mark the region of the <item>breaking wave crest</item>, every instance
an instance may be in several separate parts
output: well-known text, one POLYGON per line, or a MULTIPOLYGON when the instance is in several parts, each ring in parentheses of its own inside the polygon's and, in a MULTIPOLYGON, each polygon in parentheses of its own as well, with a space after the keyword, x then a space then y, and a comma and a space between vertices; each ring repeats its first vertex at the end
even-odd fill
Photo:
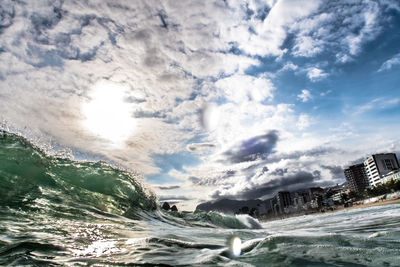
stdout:
POLYGON ((204 226, 210 225, 215 227, 215 226, 224 228, 235 229, 246 229, 253 228, 249 225, 246 225, 246 223, 235 216, 227 215, 215 212, 196 211, 195 213, 186 215, 185 218, 186 221, 195 223, 200 224, 204 226))

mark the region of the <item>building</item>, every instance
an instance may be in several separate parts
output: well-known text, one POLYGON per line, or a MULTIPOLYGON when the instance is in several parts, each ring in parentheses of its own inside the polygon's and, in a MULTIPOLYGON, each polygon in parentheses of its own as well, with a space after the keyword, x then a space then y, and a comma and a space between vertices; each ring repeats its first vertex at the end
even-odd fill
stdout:
POLYGON ((310 206, 311 204, 311 208, 316 209, 320 209, 322 206, 323 200, 323 196, 318 194, 311 200, 310 206))
POLYGON ((291 192, 281 191, 276 195, 277 203, 281 212, 281 213, 285 210, 283 209, 290 206, 292 202, 291 201, 291 197, 290 193, 291 192))
POLYGON ((308 189, 309 199, 312 200, 316 198, 318 196, 324 196, 325 190, 320 187, 312 187, 308 189))
POLYGON ((270 200, 270 204, 272 212, 274 215, 278 215, 280 213, 278 203, 277 205, 277 200, 276 196, 274 197, 270 200))
POLYGON ((289 192, 282 191, 278 192, 276 196, 270 200, 270 204, 272 209, 275 214, 281 214, 284 212, 285 208, 289 207, 291 204, 291 199, 290 192, 289 192))
POLYGON ((349 193, 349 191, 348 187, 344 184, 341 185, 337 184, 334 186, 333 186, 325 188, 325 198, 328 198, 335 194, 339 192, 342 193, 349 193))
POLYGON ((367 186, 368 188, 368 178, 366 173, 365 168, 363 163, 359 164, 353 165, 343 171, 346 179, 347 185, 350 190, 358 193, 362 193, 367 186))
POLYGON ((395 170, 397 171, 393 171, 389 173, 382 177, 382 183, 386 183, 392 180, 395 181, 396 181, 400 180, 400 170, 395 170))
POLYGON ((257 204, 257 208, 260 215, 262 215, 267 214, 270 206, 270 203, 268 203, 264 201, 264 202, 257 204))
POLYGON ((339 202, 341 203, 343 199, 343 193, 339 192, 335 194, 333 194, 331 199, 335 202, 339 202))
POLYGON ((383 182, 382 177, 395 170, 399 169, 399 164, 396 155, 393 153, 384 153, 380 154, 376 154, 369 157, 364 161, 364 165, 367 177, 368 177, 368 182, 370 186, 375 186, 380 184, 383 182))
POLYGON ((298 207, 302 207, 305 203, 310 202, 311 199, 310 198, 308 193, 304 192, 295 192, 295 196, 293 202, 294 202, 294 206, 298 207))

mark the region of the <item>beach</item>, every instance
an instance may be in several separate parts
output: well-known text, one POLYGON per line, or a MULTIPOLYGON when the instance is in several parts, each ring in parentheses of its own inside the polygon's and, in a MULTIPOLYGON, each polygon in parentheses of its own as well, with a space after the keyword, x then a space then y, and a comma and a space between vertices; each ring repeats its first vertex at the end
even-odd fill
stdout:
POLYGON ((320 214, 333 213, 345 210, 351 210, 367 208, 372 207, 388 205, 393 204, 400 204, 400 198, 398 199, 382 199, 378 201, 369 203, 361 204, 353 204, 355 205, 349 207, 337 206, 332 210, 316 211, 306 211, 302 213, 287 214, 283 214, 279 217, 267 218, 256 218, 261 222, 267 222, 271 221, 280 220, 307 215, 316 215, 320 214))
POLYGON ((400 203, 400 199, 388 199, 390 200, 383 199, 385 200, 380 200, 376 202, 363 204, 355 205, 354 205, 350 207, 339 207, 335 210, 331 212, 333 212, 342 210, 346 209, 347 210, 359 209, 373 207, 377 206, 381 206, 393 204, 398 204, 400 203))

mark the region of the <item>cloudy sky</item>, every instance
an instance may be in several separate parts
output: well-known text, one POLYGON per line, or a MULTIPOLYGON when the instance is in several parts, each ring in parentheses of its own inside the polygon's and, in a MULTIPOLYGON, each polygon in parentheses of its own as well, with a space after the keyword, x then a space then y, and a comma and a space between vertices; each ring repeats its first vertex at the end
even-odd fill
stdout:
POLYGON ((66 151, 79 160, 104 160, 142 174, 144 181, 158 194, 160 201, 169 201, 188 211, 203 201, 224 198, 244 199, 269 197, 278 190, 293 190, 314 185, 328 185, 344 182, 343 168, 375 152, 400 152, 400 3, 396 0, 312 0, 251 0, 163 1, 149 0, 123 1, 85 0, 17 1, 1 0, 0 7, 0 117, 2 127, 18 132, 60 152, 66 151))

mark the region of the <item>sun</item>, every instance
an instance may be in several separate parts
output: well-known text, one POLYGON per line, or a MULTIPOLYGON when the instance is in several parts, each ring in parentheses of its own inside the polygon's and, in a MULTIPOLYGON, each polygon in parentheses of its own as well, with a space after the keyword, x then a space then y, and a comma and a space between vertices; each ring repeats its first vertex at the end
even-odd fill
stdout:
POLYGON ((131 105, 125 101, 125 96, 127 91, 127 87, 118 83, 102 80, 94 85, 89 95, 90 100, 82 105, 82 112, 84 116, 83 126, 93 134, 108 141, 114 146, 122 146, 126 140, 132 133, 135 128, 136 124, 135 120, 132 116, 131 105))

